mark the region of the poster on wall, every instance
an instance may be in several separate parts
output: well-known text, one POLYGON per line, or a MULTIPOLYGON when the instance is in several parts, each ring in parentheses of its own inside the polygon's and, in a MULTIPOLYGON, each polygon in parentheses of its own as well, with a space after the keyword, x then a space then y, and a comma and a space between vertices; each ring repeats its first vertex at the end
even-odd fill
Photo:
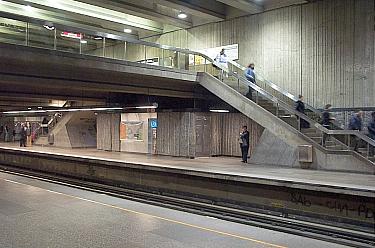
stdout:
MULTIPOLYGON (((229 60, 233 61, 238 60, 239 57, 238 44, 233 44, 231 45, 222 46, 211 48, 203 49, 197 51, 199 52, 206 55, 212 59, 214 60, 218 54, 219 54, 222 49, 225 49, 225 53, 227 56, 228 60, 229 60)), ((199 56, 189 55, 189 65, 200 65, 205 64, 205 59, 199 56)), ((208 64, 211 62, 207 61, 206 62, 208 64)))
POLYGON ((135 141, 142 141, 143 139, 143 122, 141 121, 122 121, 120 124, 120 140, 135 141))

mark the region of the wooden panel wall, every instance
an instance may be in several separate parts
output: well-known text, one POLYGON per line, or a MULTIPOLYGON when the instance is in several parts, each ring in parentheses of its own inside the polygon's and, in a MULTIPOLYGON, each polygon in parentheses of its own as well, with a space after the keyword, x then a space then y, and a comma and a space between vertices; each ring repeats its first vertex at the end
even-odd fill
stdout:
POLYGON ((157 154, 162 155, 166 155, 186 157, 195 157, 195 118, 194 113, 188 113, 172 112, 170 113, 158 113, 157 145, 157 154))
POLYGON ((212 151, 211 155, 236 156, 240 156, 241 152, 238 139, 242 126, 244 125, 248 126, 248 130, 250 133, 250 156, 254 148, 258 142, 262 133, 263 133, 264 128, 249 118, 242 114, 238 113, 227 113, 225 114, 213 113, 211 118, 212 142, 212 151))
POLYGON ((97 116, 97 149, 102 150, 107 150, 111 151, 112 149, 112 145, 111 138, 112 140, 111 129, 111 123, 110 116, 106 114, 100 114, 100 112, 97 116))
POLYGON ((120 151, 119 127, 120 121, 120 114, 107 114, 99 113, 97 116, 97 149, 101 150, 112 151, 120 151))
MULTIPOLYGON (((171 112, 173 113, 158 113, 157 147, 157 154, 162 155, 166 155, 188 157, 195 157, 195 143, 196 139, 195 126, 195 121, 196 115, 202 115, 202 113, 183 113, 171 112)), ((216 113, 203 113, 205 116, 211 116, 211 156, 240 156, 241 154, 238 139, 240 130, 243 125, 247 125, 250 133, 250 154, 252 153, 253 149, 257 144, 264 129, 258 124, 247 117, 239 113, 228 113, 224 114, 216 113)))
POLYGON ((375 106, 375 80, 374 1, 370 0, 327 0, 306 4, 278 9, 255 15, 200 26, 186 30, 181 30, 150 38, 146 40, 163 44, 182 47, 196 50, 235 43, 239 43, 239 62, 244 65, 255 61, 256 68, 269 79, 296 95, 303 93, 307 102, 317 107, 321 107, 327 103, 331 103, 336 107, 352 107, 375 106))

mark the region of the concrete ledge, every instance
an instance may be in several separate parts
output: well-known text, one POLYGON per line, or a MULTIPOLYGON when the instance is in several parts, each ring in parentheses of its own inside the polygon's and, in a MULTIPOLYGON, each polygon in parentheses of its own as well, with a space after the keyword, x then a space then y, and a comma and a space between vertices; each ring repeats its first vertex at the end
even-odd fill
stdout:
MULTIPOLYGON (((31 151, 22 150, 15 148, 0 147, 0 158, 6 154, 10 154, 23 156, 27 156, 35 158, 51 159, 52 160, 86 164, 91 164, 106 167, 116 167, 143 170, 147 170, 153 172, 165 172, 177 174, 202 177, 203 178, 215 179, 240 182, 245 183, 252 183, 291 188, 297 189, 318 191, 325 192, 350 195, 371 197, 375 197, 375 187, 370 187, 362 186, 357 188, 337 184, 335 185, 327 183, 315 181, 310 181, 277 177, 257 175, 241 175, 241 173, 230 174, 226 173, 220 173, 209 171, 205 171, 201 169, 187 169, 170 165, 166 165, 151 163, 141 163, 129 162, 121 160, 84 156, 70 155, 53 152, 31 151)), ((1 161, 6 161, 5 159, 1 161)))

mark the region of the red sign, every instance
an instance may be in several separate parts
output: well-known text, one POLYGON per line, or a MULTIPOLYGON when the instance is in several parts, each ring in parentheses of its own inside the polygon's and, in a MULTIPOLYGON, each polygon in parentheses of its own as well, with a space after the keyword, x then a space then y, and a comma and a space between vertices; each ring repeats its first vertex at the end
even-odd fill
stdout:
POLYGON ((83 34, 79 33, 68 32, 65 31, 61 33, 61 36, 75 39, 82 39, 82 35, 83 34))

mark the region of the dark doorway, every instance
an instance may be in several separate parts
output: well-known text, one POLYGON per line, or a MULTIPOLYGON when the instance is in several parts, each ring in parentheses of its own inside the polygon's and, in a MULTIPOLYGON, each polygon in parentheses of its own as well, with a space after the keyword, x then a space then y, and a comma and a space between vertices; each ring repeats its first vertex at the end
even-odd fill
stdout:
POLYGON ((211 117, 206 116, 202 115, 197 115, 196 118, 196 156, 199 157, 206 157, 210 156, 211 146, 211 117))

